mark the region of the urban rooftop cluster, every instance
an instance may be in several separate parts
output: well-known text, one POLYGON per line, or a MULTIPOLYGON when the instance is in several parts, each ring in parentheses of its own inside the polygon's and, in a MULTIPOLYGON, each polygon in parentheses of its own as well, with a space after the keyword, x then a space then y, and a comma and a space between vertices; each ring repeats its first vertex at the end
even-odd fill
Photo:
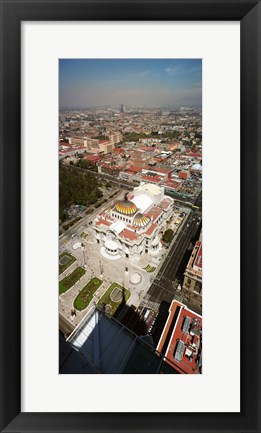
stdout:
POLYGON ((202 126, 201 109, 197 107, 125 107, 122 103, 119 107, 100 107, 59 111, 60 202, 59 279, 60 373, 115 373, 202 374, 202 239, 201 226, 202 162, 202 126))

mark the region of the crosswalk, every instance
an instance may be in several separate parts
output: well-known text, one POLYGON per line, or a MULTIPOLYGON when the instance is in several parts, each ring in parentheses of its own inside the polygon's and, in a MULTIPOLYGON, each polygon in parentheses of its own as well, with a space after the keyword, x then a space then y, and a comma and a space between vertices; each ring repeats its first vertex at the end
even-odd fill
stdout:
POLYGON ((144 299, 140 305, 142 307, 153 310, 154 311, 158 311, 159 307, 160 304, 158 302, 154 302, 149 300, 144 299))
POLYGON ((175 281, 164 276, 159 275, 161 276, 156 276, 154 280, 153 281, 155 284, 156 282, 158 286, 159 285, 163 286, 164 289, 164 282, 169 288, 170 286, 174 288, 175 286, 175 281), (159 283, 160 281, 160 285, 159 283))

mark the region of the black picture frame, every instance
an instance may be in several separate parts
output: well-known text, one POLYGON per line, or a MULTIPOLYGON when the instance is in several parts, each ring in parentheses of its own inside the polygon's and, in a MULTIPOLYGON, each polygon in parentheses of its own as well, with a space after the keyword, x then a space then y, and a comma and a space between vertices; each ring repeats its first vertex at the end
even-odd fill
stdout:
POLYGON ((1 267, 0 271, 1 279, 0 319, 1 325, 0 375, 1 393, 1 432, 157 432, 260 432, 260 364, 260 278, 260 100, 260 59, 260 22, 261 15, 260 0, 235 0, 131 1, 39 0, 30 1, 22 0, 1 0, 1 184, 1 267), (20 166, 21 158, 20 135, 21 131, 20 78, 21 42, 20 37, 21 21, 134 20, 240 21, 241 43, 241 276, 241 413, 58 413, 21 413, 21 340, 20 331, 21 311, 21 195, 20 191, 21 171, 20 166), (14 298, 10 309, 10 296, 14 298))

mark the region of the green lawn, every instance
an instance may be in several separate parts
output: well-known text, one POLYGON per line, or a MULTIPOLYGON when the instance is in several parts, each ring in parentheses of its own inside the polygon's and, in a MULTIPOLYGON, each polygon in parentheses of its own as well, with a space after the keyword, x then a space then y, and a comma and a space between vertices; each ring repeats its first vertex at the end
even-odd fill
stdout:
POLYGON ((59 274, 63 273, 69 266, 76 261, 76 258, 70 254, 66 252, 62 253, 59 257, 59 274), (65 256, 67 256, 71 259, 68 262, 62 265, 61 263, 60 265, 60 259, 65 256))
POLYGON ((91 301, 96 290, 101 286, 102 282, 99 278, 95 277, 88 282, 77 296, 74 301, 74 308, 78 310, 79 311, 83 310, 88 306, 91 301))
POLYGON ((111 285, 107 290, 100 300, 98 304, 99 306, 104 307, 107 305, 110 305, 110 309, 109 314, 115 317, 117 317, 119 314, 124 305, 130 297, 131 296, 131 292, 119 284, 114 282, 111 285), (118 302, 113 302, 111 298, 110 299, 110 295, 116 287, 120 288, 124 293, 125 294, 125 298, 124 303, 122 301, 118 302))
POLYGON ((61 294, 65 292, 71 288, 85 273, 85 271, 83 268, 79 267, 78 267, 70 274, 62 280, 59 283, 59 294, 61 294))
POLYGON ((149 264, 144 268, 147 272, 153 272, 156 268, 152 266, 149 264))
POLYGON ((86 239, 88 235, 86 235, 88 234, 83 231, 80 235, 83 239, 86 239))

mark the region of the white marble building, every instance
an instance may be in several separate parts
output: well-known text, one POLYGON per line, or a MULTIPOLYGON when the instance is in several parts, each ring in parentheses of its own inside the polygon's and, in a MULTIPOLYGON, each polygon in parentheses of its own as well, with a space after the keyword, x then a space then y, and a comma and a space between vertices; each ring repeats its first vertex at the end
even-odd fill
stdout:
POLYGON ((159 186, 152 184, 142 183, 131 192, 126 194, 124 200, 114 202, 103 211, 98 214, 94 222, 94 227, 96 241, 101 244, 101 254, 105 257, 114 260, 124 257, 131 259, 138 259, 144 254, 157 255, 161 247, 160 235, 159 234, 165 227, 166 221, 171 217, 174 199, 164 195, 164 187, 159 186))

